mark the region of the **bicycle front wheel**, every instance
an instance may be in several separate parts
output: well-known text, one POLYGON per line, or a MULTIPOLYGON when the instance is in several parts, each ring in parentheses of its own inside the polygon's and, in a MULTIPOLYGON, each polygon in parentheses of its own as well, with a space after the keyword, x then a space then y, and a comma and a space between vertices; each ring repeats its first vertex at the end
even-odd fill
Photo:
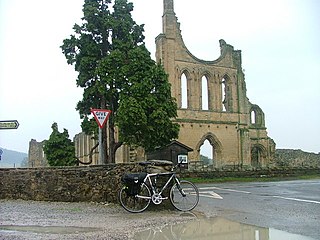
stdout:
POLYGON ((151 199, 151 193, 148 187, 143 183, 141 186, 141 190, 140 190, 139 194, 133 196, 129 194, 128 193, 127 188, 126 186, 122 187, 120 191, 119 192, 119 201, 122 207, 126 210, 133 213, 137 213, 142 212, 147 209, 150 203, 151 199))
POLYGON ((181 211, 190 211, 196 207, 199 201, 199 193, 197 188, 194 184, 190 182, 185 180, 181 180, 179 185, 177 182, 173 185, 170 191, 170 200, 173 206, 177 209, 181 211))

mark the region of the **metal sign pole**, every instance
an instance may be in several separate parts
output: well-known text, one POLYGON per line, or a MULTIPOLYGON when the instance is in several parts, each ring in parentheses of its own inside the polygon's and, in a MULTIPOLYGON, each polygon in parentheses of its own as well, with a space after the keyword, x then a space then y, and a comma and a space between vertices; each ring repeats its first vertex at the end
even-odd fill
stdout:
POLYGON ((103 129, 99 128, 99 157, 98 162, 99 160, 98 164, 101 165, 103 164, 103 148, 102 144, 103 146, 102 139, 102 130, 103 129))
POLYGON ((105 125, 106 124, 111 112, 110 110, 102 109, 91 109, 91 112, 96 120, 99 126, 99 158, 98 163, 101 165, 105 165, 106 163, 106 156, 107 158, 106 151, 106 140, 104 136, 106 134, 105 125))

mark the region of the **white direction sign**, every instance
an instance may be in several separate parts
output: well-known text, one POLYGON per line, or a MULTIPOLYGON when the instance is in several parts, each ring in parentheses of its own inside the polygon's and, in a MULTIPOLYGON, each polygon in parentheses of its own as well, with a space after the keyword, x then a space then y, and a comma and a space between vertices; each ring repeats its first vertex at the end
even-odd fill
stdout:
POLYGON ((91 112, 93 115, 100 128, 102 129, 106 123, 111 113, 111 110, 99 109, 91 109, 91 112))
POLYGON ((19 126, 19 124, 17 120, 7 120, 5 121, 0 121, 0 129, 17 129, 19 126))

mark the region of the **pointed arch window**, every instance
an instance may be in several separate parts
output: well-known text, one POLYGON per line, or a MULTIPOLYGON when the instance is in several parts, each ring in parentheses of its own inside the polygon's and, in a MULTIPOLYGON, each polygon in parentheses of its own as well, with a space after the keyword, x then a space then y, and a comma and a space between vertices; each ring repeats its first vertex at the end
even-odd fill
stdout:
POLYGON ((256 127, 264 127, 265 125, 264 114, 260 107, 257 105, 252 105, 250 111, 249 110, 250 118, 250 124, 255 126, 256 127))
POLYGON ((203 143, 203 144, 200 148, 200 160, 206 165, 213 165, 214 157, 214 149, 212 145, 211 144, 207 138, 203 143))
POLYGON ((184 72, 181 76, 181 108, 186 108, 184 109, 188 108, 188 89, 187 78, 185 73, 184 72))
POLYGON ((264 156, 263 152, 264 152, 262 148, 259 146, 255 145, 251 150, 251 163, 252 167, 256 167, 254 168, 261 167, 263 164, 263 157, 264 159, 263 154, 264 156))
POLYGON ((256 124, 256 113, 253 109, 250 114, 251 120, 251 124, 256 124))
POLYGON ((222 111, 225 112, 227 111, 227 90, 226 81, 224 77, 222 80, 221 88, 222 100, 222 111))
POLYGON ((202 92, 202 110, 209 110, 209 101, 208 84, 208 80, 206 76, 203 76, 201 81, 202 87, 201 86, 202 92))
POLYGON ((228 75, 225 75, 221 81, 221 89, 222 99, 221 97, 222 103, 222 111, 225 112, 233 112, 233 107, 232 90, 232 84, 228 75))

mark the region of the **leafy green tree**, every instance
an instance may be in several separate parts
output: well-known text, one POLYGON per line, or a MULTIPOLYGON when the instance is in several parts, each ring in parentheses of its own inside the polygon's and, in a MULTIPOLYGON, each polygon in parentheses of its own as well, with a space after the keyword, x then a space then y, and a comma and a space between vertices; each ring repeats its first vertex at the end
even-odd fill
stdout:
POLYGON ((73 166, 77 164, 77 162, 75 158, 75 148, 73 142, 69 139, 69 135, 67 130, 65 129, 61 134, 58 130, 58 126, 57 123, 53 123, 51 128, 53 130, 48 140, 45 141, 44 147, 43 149, 47 159, 50 166, 73 166))
POLYGON ((200 156, 200 162, 201 160, 204 164, 208 165, 212 165, 213 164, 213 160, 207 156, 201 155, 200 156))
MULTIPOLYGON (((143 25, 136 24, 131 15, 133 4, 123 0, 115 0, 112 8, 111 0, 85 0, 83 8, 84 17, 82 25, 74 25, 75 34, 64 40, 61 47, 68 63, 74 65, 78 74, 77 85, 84 88, 83 99, 76 105, 82 119, 82 129, 88 134, 97 132, 97 125, 90 115, 90 108, 108 109, 112 111, 108 121, 109 143, 109 149, 104 154, 110 163, 115 162, 115 152, 123 143, 143 147, 148 151, 165 145, 178 136, 179 125, 171 121, 177 116, 177 106, 175 100, 171 96, 170 86, 167 75, 162 66, 151 59, 150 54, 144 44, 143 25), (116 126, 118 130, 119 138, 116 137, 116 126)), ((107 139, 106 129, 102 129, 102 137, 105 146, 107 139)))

